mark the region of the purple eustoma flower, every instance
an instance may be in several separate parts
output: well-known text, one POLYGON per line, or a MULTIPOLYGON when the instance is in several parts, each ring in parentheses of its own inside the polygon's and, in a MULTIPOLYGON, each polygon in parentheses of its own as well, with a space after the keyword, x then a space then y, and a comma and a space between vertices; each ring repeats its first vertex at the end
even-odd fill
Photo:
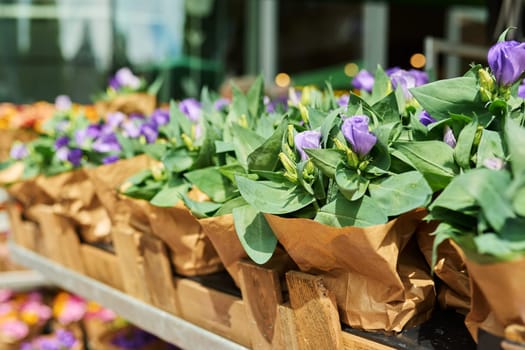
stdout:
POLYGON ((65 136, 60 136, 62 137, 57 138, 54 144, 55 151, 56 150, 57 150, 64 147, 68 145, 70 140, 69 141, 69 137, 65 136))
POLYGON ((427 72, 421 70, 415 69, 410 69, 408 72, 414 77, 416 82, 415 84, 416 86, 420 86, 428 83, 429 81, 429 77, 427 73, 427 72))
POLYGON ((157 109, 152 113, 151 117, 151 121, 157 126, 161 126, 164 125, 168 123, 170 118, 169 111, 164 109, 157 109))
POLYGON ((10 156, 11 158, 16 160, 20 160, 26 157, 29 153, 26 145, 22 143, 15 143, 11 148, 10 152, 10 156))
POLYGON ((345 138, 350 144, 352 149, 358 156, 362 157, 368 154, 377 142, 377 137, 369 131, 369 118, 364 115, 356 115, 344 120, 341 130, 345 138))
POLYGON ((347 107, 349 103, 350 97, 348 94, 344 94, 338 98, 337 102, 340 107, 347 107))
POLYGON ((116 152, 121 152, 121 147, 115 134, 113 133, 106 133, 108 134, 103 134, 98 137, 93 143, 92 147, 94 151, 101 153, 116 152))
POLYGON ((375 81, 374 77, 371 73, 364 69, 360 71, 359 71, 357 75, 352 79, 352 85, 355 89, 367 91, 367 92, 371 93, 373 88, 374 82, 375 81))
POLYGON ((405 70, 399 69, 390 75, 391 82, 394 89, 397 89, 398 85, 402 89, 405 99, 410 99, 413 97, 409 90, 410 89, 417 86, 416 84, 417 80, 416 77, 409 72, 405 70))
POLYGON ((495 44, 489 49, 487 57, 490 68, 495 77, 497 83, 502 86, 510 86, 519 79, 525 71, 525 43, 521 43, 516 41, 504 41, 495 44))
POLYGON ((230 100, 229 100, 225 98, 218 98, 214 103, 214 109, 218 111, 222 111, 224 109, 230 104, 230 100))
POLYGON ((140 129, 140 134, 145 137, 147 143, 153 143, 157 140, 158 136, 158 129, 156 125, 151 122, 147 122, 143 124, 142 125, 140 129))
POLYGON ((185 114, 188 118, 190 120, 195 123, 195 122, 200 121, 199 120, 201 116, 201 106, 200 102, 193 98, 188 98, 181 101, 180 100, 179 107, 180 111, 185 114))
POLYGON ((105 164, 111 164, 116 162, 120 159, 118 155, 110 155, 104 158, 103 157, 102 163, 105 164))
POLYGON ((301 158, 303 161, 308 159, 308 156, 304 150, 306 148, 320 148, 321 131, 304 131, 295 135, 294 140, 295 147, 300 154, 301 158))
POLYGON ((423 110, 419 115, 419 120, 423 125, 427 126, 432 123, 436 123, 436 119, 431 116, 426 110, 423 110))
POLYGON ((125 135, 130 138, 135 138, 139 137, 141 133, 140 128, 137 121, 136 123, 135 120, 127 120, 129 121, 125 121, 122 125, 122 128, 125 135))
POLYGON ((445 126, 444 130, 444 134, 443 141, 451 147, 454 148, 456 147, 456 139, 454 135, 453 131, 449 126, 445 126))
POLYGON ((525 99, 525 81, 524 79, 520 85, 519 85, 517 94, 519 98, 520 97, 525 99))
POLYGON ((113 89, 118 90, 125 87, 133 89, 137 89, 140 87, 141 83, 140 79, 132 73, 130 69, 125 67, 118 70, 114 76, 110 79, 109 84, 113 89))
POLYGON ((69 96, 65 95, 60 95, 55 98, 55 108, 60 111, 66 111, 72 108, 72 102, 69 96))
POLYGON ((75 166, 80 166, 83 154, 82 150, 78 149, 71 149, 68 154, 67 159, 70 162, 75 166))
POLYGON ((108 115, 107 118, 106 125, 108 125, 111 129, 115 129, 121 125, 124 120, 126 120, 126 115, 121 112, 117 111, 108 115))

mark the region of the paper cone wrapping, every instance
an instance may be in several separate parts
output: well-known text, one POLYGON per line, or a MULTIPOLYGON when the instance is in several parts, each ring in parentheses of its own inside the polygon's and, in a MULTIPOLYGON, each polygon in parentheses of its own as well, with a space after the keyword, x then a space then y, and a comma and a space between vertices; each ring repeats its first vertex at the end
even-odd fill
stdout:
POLYGON ((73 225, 77 228, 83 241, 91 243, 100 242, 109 242, 111 238, 110 236, 111 224, 109 216, 96 195, 95 188, 93 184, 88 177, 84 169, 79 169, 50 177, 40 176, 35 179, 35 183, 53 202, 52 206, 54 213, 63 217, 70 219, 73 225))
MULTIPOLYGON (((459 248, 448 239, 440 244, 437 251, 438 258, 436 264, 433 268, 434 273, 443 283, 439 284, 437 292, 439 304, 444 309, 453 309, 465 315, 470 309, 470 283, 464 256, 459 248)), ((435 236, 430 234, 436 230, 438 222, 422 222, 418 229, 416 234, 419 247, 424 256, 427 263, 430 266, 432 262, 432 249, 435 236)))
POLYGON ((283 247, 301 270, 322 275, 329 289, 335 293, 339 311, 343 322, 353 327, 369 330, 400 331, 406 326, 410 326, 428 319, 432 310, 435 300, 434 284, 428 272, 423 267, 424 263, 414 241, 410 242, 418 225, 426 214, 425 210, 417 210, 401 216, 385 224, 363 228, 355 227, 338 228, 327 226, 309 219, 293 218, 283 218, 267 214, 266 218, 283 247))
POLYGON ((477 340, 478 329, 481 328, 488 332, 498 336, 504 337, 504 328, 513 324, 525 325, 525 258, 515 261, 481 265, 467 259, 466 261, 471 280, 471 309, 466 318, 465 322, 472 336, 477 340))
POLYGON ((105 118, 108 114, 116 112, 121 112, 128 115, 132 113, 137 113, 148 116, 152 114, 156 106, 156 96, 144 93, 131 93, 129 94, 123 94, 106 101, 100 101, 96 102, 95 106, 98 114, 101 118, 105 118))

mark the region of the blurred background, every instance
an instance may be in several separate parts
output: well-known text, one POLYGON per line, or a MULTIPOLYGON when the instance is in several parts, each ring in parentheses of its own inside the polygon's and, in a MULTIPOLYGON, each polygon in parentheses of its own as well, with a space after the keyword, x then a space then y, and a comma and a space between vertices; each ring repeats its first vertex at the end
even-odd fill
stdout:
POLYGON ((378 64, 385 68, 394 66, 432 70, 440 78, 462 74, 472 61, 483 63, 487 47, 494 42, 494 32, 502 1, 476 0, 396 0, 388 1, 298 0, 8 0, 0 0, 0 102, 28 103, 40 100, 53 101, 58 94, 68 94, 75 102, 90 103, 92 93, 106 89, 108 76, 125 65, 151 82, 159 75, 165 79, 159 95, 160 101, 197 95, 203 86, 216 90, 232 78, 247 77, 263 73, 266 83, 284 87, 288 85, 322 84, 329 79, 336 88, 349 89, 351 78, 361 67, 374 71, 378 64))

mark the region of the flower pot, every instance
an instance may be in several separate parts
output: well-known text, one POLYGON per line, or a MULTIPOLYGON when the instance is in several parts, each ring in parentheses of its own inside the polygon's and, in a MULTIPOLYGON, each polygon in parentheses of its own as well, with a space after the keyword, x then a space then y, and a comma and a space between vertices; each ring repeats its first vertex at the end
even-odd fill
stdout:
POLYGON ((330 227, 309 219, 293 218, 284 218, 272 215, 266 215, 267 220, 283 247, 302 271, 321 275, 327 286, 335 295, 342 322, 356 328, 368 330, 400 331, 404 328, 424 321, 429 318, 435 301, 434 284, 418 251, 413 235, 426 212, 422 210, 417 210, 401 216, 384 224, 364 228, 356 227, 330 227))

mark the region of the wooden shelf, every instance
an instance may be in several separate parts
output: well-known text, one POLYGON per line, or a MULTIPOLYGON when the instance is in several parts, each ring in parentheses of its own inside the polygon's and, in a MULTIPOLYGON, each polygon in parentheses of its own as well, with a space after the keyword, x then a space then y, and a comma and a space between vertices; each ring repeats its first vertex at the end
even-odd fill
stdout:
POLYGON ((0 288, 5 288, 19 291, 31 289, 37 287, 51 286, 53 284, 37 271, 27 270, 21 271, 14 271, 4 272, 0 273, 0 288))
POLYGON ((42 256, 20 246, 13 242, 9 242, 9 248, 12 259, 17 263, 37 271, 48 280, 60 287, 73 292, 87 299, 93 300, 110 309, 137 326, 153 334, 166 341, 183 348, 197 350, 201 349, 228 350, 247 349, 247 348, 197 326, 187 321, 161 310, 97 281, 66 268, 42 256))

